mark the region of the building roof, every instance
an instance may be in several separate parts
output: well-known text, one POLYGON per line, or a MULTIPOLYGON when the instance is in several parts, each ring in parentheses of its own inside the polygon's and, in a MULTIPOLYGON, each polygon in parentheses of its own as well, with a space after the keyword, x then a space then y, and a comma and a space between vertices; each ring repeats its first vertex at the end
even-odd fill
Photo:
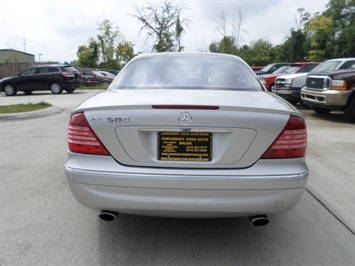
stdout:
POLYGON ((18 50, 12 49, 0 49, 0 53, 3 52, 15 52, 20 53, 25 55, 34 56, 36 55, 28 53, 27 52, 23 52, 18 50))

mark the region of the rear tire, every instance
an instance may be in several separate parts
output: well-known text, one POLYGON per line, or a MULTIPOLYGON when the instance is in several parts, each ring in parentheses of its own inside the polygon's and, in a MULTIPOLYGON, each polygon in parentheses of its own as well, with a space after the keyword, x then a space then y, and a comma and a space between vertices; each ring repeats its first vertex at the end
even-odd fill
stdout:
POLYGON ((348 120, 350 122, 355 122, 355 97, 352 97, 352 98, 347 105, 348 106, 346 106, 344 111, 346 120, 348 120))
POLYGON ((3 90, 6 95, 9 96, 15 96, 17 94, 17 90, 14 86, 10 84, 6 84, 3 90))
POLYGON ((321 114, 326 114, 330 113, 331 110, 329 109, 324 108, 320 107, 312 107, 312 108, 316 113, 321 114))
POLYGON ((300 105, 304 108, 310 109, 309 105, 308 105, 302 100, 300 100, 300 105))
POLYGON ((61 94, 63 90, 62 85, 58 82, 52 82, 49 87, 52 93, 55 94, 61 94))
POLYGON ((75 91, 75 89, 73 88, 69 88, 71 89, 66 89, 67 93, 71 93, 75 91))
POLYGON ((292 105, 296 106, 298 102, 297 100, 288 100, 288 103, 289 101, 292 105))

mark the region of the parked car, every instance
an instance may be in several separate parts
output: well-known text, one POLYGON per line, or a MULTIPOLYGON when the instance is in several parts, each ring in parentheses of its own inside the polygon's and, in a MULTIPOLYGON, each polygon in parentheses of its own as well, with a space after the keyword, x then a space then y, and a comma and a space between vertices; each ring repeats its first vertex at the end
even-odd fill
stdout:
POLYGON ((251 66, 251 67, 254 71, 258 71, 264 68, 264 66, 251 66))
POLYGON ((333 110, 343 110, 348 121, 355 122, 355 63, 354 65, 354 69, 350 70, 345 70, 318 72, 307 75, 306 82, 306 86, 301 91, 301 97, 304 102, 312 108, 315 112, 325 114, 323 113, 328 113, 333 110))
POLYGON ((300 199, 304 191, 308 177, 308 169, 305 162, 307 131, 304 117, 296 108, 266 91, 253 71, 241 58, 231 55, 207 53, 155 53, 137 56, 126 65, 108 89, 86 100, 72 112, 68 128, 68 158, 65 164, 65 171, 69 186, 74 196, 83 206, 100 211, 99 217, 107 221, 114 220, 118 213, 155 216, 202 218, 248 216, 254 225, 264 225, 269 222, 269 218, 292 209, 300 199))
POLYGON ((88 86, 96 86, 100 84, 109 84, 113 81, 114 77, 111 77, 105 76, 97 71, 89 70, 82 70, 81 72, 81 76, 83 85, 88 86))
MULTIPOLYGON (((299 74, 294 74, 282 76, 276 78, 275 85, 271 92, 273 92, 292 103, 293 104, 297 104, 298 102, 302 102, 300 94, 302 88, 305 86, 307 73, 303 73, 299 74)), ((350 69, 355 67, 355 58, 339 58, 337 59, 331 59, 323 62, 310 71, 310 73, 322 71, 327 71, 345 69, 350 69)))
POLYGON ((300 73, 307 73, 309 72, 320 63, 318 62, 298 62, 292 64, 284 70, 280 68, 273 73, 271 74, 266 75, 262 78, 260 78, 260 79, 262 83, 268 91, 272 91, 275 85, 275 81, 277 77, 289 74, 300 73), (277 71, 281 69, 282 71, 277 71))
POLYGON ((113 79, 117 76, 109 72, 101 70, 97 70, 98 73, 104 76, 113 78, 113 79))
POLYGON ((283 66, 288 66, 291 64, 289 63, 271 63, 273 64, 269 64, 260 70, 255 71, 255 75, 256 73, 259 77, 259 75, 270 74, 274 72, 279 68, 283 66))
POLYGON ((290 66, 282 66, 277 69, 271 74, 261 74, 257 75, 259 79, 265 87, 265 83, 263 83, 264 80, 266 76, 271 75, 275 75, 284 73, 286 70, 290 68, 290 66))
POLYGON ((96 71, 103 71, 108 72, 116 76, 118 75, 119 71, 120 70, 110 69, 96 69, 96 71))
POLYGON ((6 95, 11 96, 16 95, 18 91, 22 91, 26 94, 30 94, 34 91, 43 90, 50 90, 54 94, 60 94, 65 89, 68 93, 72 93, 76 88, 78 88, 81 84, 80 72, 70 65, 44 65, 42 66, 37 66, 28 68, 21 72, 15 76, 11 77, 7 77, 0 80, 0 88, 6 95))

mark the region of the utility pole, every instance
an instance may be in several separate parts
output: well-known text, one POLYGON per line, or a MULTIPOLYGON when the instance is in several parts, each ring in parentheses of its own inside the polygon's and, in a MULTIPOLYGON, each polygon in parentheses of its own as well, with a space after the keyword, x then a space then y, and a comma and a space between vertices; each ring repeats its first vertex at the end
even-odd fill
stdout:
POLYGON ((26 53, 26 39, 24 37, 23 42, 24 46, 24 50, 26 53))

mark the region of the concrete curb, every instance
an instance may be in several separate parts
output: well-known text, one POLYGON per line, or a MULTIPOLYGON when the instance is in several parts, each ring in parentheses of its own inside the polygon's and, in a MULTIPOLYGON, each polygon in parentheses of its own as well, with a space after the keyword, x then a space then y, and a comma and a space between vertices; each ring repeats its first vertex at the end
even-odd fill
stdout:
POLYGON ((0 121, 16 120, 32 118, 38 118, 50 115, 57 114, 63 111, 64 109, 61 108, 56 106, 54 106, 40 110, 28 112, 18 113, 4 114, 0 114, 0 121))
POLYGON ((323 195, 322 191, 317 191, 317 189, 312 186, 308 184, 307 183, 306 190, 313 198, 314 198, 324 206, 335 218, 339 221, 350 231, 355 235, 355 225, 351 219, 347 219, 342 213, 338 211, 339 207, 339 206, 330 203, 323 195))

